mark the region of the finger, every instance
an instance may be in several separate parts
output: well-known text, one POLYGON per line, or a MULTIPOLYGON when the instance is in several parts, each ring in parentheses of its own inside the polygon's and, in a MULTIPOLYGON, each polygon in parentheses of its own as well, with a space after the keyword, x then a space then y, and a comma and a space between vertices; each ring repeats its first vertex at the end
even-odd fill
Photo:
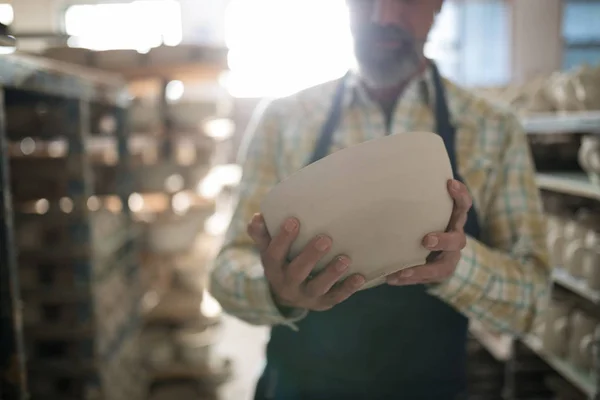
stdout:
POLYGON ((296 287, 303 283, 314 268, 316 264, 329 250, 332 244, 332 240, 328 237, 324 235, 319 235, 312 240, 303 250, 300 254, 291 261, 285 272, 285 280, 288 285, 296 287))
POLYGON ((344 301, 362 287, 366 281, 362 275, 355 274, 347 278, 339 285, 335 287, 322 297, 317 306, 316 310, 327 310, 344 301))
POLYGON ((466 237, 463 231, 459 231, 443 232, 439 232, 426 235, 422 243, 425 248, 434 251, 461 251, 466 245, 466 237))
POLYGON ((262 252, 266 250, 271 240, 270 236, 267 230, 266 225, 263 218, 261 214, 255 214, 252 218, 248 225, 247 230, 249 235, 255 243, 260 251, 262 252))
POLYGON ((472 199, 465 185, 457 180, 448 180, 448 187, 449 193, 454 202, 453 212, 448 226, 449 230, 462 230, 467 220, 467 214, 472 205, 472 199))
POLYGON ((394 274, 389 275, 386 280, 389 285, 400 286, 442 281, 451 276, 454 271, 457 262, 456 257, 460 257, 460 252, 446 252, 439 259, 431 263, 407 269, 394 274))
POLYGON ((329 265, 314 278, 306 283, 304 291, 307 297, 313 297, 313 298, 322 296, 326 294, 348 269, 350 264, 350 259, 345 256, 338 256, 329 265))
POLYGON ((298 235, 299 227, 299 223, 297 219, 294 218, 290 218, 285 220, 277 234, 271 240, 263 256, 268 260, 269 264, 279 265, 283 264, 290 250, 291 245, 298 235))

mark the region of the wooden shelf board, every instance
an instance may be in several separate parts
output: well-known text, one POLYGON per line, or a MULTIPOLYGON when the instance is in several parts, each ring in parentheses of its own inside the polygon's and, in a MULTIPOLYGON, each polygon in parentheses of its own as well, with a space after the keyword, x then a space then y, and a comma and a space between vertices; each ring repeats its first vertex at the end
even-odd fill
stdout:
POLYGON ((591 134, 600 133, 600 111, 580 111, 582 112, 556 113, 543 113, 528 115, 520 120, 526 132, 532 134, 554 134, 577 133, 587 133, 591 134))
POLYGON ((574 172, 555 172, 551 173, 536 173, 536 181, 539 188, 542 189, 554 191, 561 193, 583 197, 596 200, 600 200, 600 187, 592 184, 586 174, 574 172))
POLYGON ((229 71, 226 67, 207 64, 205 63, 189 63, 183 64, 157 66, 139 67, 114 71, 129 80, 135 80, 155 78, 176 79, 184 81, 192 81, 196 82, 209 81, 217 81, 223 72, 229 71))
POLYGON ((524 344, 546 362, 558 373, 564 378, 591 398, 593 398, 597 392, 597 386, 592 377, 577 370, 566 361, 554 355, 547 353, 543 348, 541 340, 534 336, 527 336, 520 339, 524 344))
POLYGON ((470 333, 474 336, 481 345, 483 345, 492 356, 499 361, 505 362, 511 358, 512 354, 512 346, 513 336, 506 334, 501 334, 493 333, 488 330, 480 323, 476 321, 470 321, 469 329, 470 333))
POLYGON ((553 272, 553 281, 561 286, 578 295, 586 299, 595 304, 600 304, 600 291, 594 290, 587 287, 585 280, 572 277, 568 272, 561 268, 556 268, 553 272))

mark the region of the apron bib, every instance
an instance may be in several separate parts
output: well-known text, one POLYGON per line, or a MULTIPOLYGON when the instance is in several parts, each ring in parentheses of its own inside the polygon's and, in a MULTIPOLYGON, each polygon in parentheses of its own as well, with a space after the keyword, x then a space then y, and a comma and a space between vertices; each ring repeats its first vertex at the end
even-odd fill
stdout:
MULTIPOLYGON (((381 400, 396 399, 419 400, 455 400, 463 397, 466 389, 466 348, 468 319, 443 301, 428 294, 424 285, 397 287, 382 285, 378 287, 358 292, 342 303, 325 312, 310 312, 305 319, 298 322, 298 333, 284 326, 273 326, 267 350, 267 366, 257 385, 255 400, 355 400, 381 400)), ((455 178, 462 181, 457 169, 455 149, 455 129, 451 122, 443 84, 437 68, 432 64, 436 103, 435 112, 437 133, 441 136, 448 152, 455 178)), ((330 111, 321 132, 309 163, 315 162, 328 155, 342 112, 342 101, 346 80, 345 76, 336 90, 330 111)), ((471 207, 464 232, 477 239, 481 236, 476 210, 471 207)))

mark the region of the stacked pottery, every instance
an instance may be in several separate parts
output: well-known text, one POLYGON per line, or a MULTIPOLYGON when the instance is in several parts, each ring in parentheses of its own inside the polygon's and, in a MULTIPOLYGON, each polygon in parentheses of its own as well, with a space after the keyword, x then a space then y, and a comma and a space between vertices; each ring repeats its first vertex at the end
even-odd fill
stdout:
POLYGON ((566 356, 568 348, 568 341, 569 317, 573 307, 568 303, 563 301, 553 300, 550 304, 546 313, 545 322, 543 332, 542 341, 544 349, 550 353, 560 357, 566 356))
POLYGON ((504 87, 480 89, 479 93, 483 96, 511 106, 520 114, 560 112, 568 113, 573 112, 600 110, 600 67, 591 67, 587 65, 583 65, 566 72, 556 72, 549 76, 538 76, 521 85, 514 84, 504 87))
POLYGON ((584 267, 587 258, 590 254, 588 242, 595 240, 595 236, 590 232, 594 232, 595 228, 600 226, 600 215, 591 210, 582 209, 578 211, 574 219, 567 221, 563 229, 564 245, 562 255, 563 265, 571 275, 576 278, 584 278, 585 274, 584 267))
POLYGON ((578 310, 573 312, 570 322, 570 333, 568 343, 568 359, 572 365, 579 369, 587 372, 591 371, 594 365, 594 348, 596 345, 596 334, 598 325, 598 321, 582 311, 578 310))
POLYGON ((582 270, 588 289, 589 288, 596 291, 600 291, 600 231, 593 229, 588 232, 585 239, 586 253, 583 261, 582 270))
POLYGON ((178 353, 178 357, 184 364, 198 366, 211 364, 211 350, 213 346, 218 340, 219 330, 218 326, 206 327, 208 326, 192 326, 194 325, 177 330, 175 334, 175 342, 178 353))
POLYGON ((588 175, 591 182, 597 185, 600 185, 600 137, 593 135, 587 135, 582 138, 580 148, 578 154, 578 162, 581 167, 588 175))
POLYGON ((158 102, 155 98, 137 97, 132 100, 128 113, 129 125, 133 133, 147 133, 156 134, 160 133, 161 125, 159 106, 158 102))
POLYGON ((573 278, 581 278, 583 275, 582 267, 586 249, 584 243, 586 232, 585 228, 577 221, 573 220, 569 220, 565 225, 564 230, 564 244, 562 256, 563 258, 563 266, 573 278))
POLYGON ((574 83, 576 83, 577 74, 576 71, 570 71, 565 73, 557 72, 548 80, 548 92, 551 100, 554 104, 556 109, 563 112, 570 112, 581 111, 584 109, 582 104, 579 100, 581 93, 578 94, 578 86, 574 83))
POLYGON ((575 70, 577 71, 572 78, 572 84, 575 90, 577 100, 582 106, 584 110, 600 110, 600 65, 597 69, 586 65, 584 65, 575 70))
POLYGON ((563 250, 565 246, 564 228, 567 220, 560 216, 551 215, 547 217, 547 243, 551 258, 552 265, 563 267, 564 265, 563 254, 563 250))
POLYGON ((148 367, 152 369, 160 369, 171 364, 174 360, 176 354, 174 342, 168 329, 159 329, 155 328, 153 329, 145 330, 142 334, 140 346, 144 351, 145 362, 148 367))

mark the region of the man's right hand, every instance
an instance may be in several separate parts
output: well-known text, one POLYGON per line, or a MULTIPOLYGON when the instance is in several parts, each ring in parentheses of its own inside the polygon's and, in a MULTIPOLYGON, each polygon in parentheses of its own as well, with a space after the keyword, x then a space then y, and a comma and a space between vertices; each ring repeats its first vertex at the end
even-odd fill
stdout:
POLYGON ((299 221, 294 218, 287 219, 282 225, 278 233, 272 238, 268 231, 262 215, 256 213, 248 225, 248 233, 254 241, 260 252, 266 278, 270 284, 275 300, 280 306, 321 311, 327 310, 346 299, 360 288, 365 282, 365 278, 357 274, 350 276, 338 285, 335 285, 348 268, 351 260, 345 256, 336 257, 321 271, 313 277, 309 277, 317 262, 331 249, 332 239, 323 235, 315 237, 293 261, 287 263, 287 257, 291 247, 299 232, 299 221))

